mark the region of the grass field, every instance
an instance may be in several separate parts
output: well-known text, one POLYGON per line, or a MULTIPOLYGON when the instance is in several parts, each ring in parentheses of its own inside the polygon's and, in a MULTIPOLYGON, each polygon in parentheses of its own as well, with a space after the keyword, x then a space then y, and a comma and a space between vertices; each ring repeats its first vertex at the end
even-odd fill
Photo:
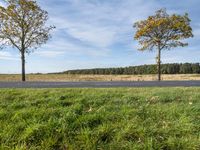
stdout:
POLYGON ((200 88, 119 88, 115 89, 4 89, 0 90, 0 149, 5 150, 15 149, 20 150, 33 150, 37 149, 76 150, 82 149, 91 150, 95 149, 104 150, 108 149, 115 150, 154 150, 158 149, 171 150, 200 150, 200 88))
MULTIPOLYGON (((28 75, 27 76, 27 81, 69 81, 150 81, 157 80, 157 75, 77 75, 59 74, 30 74, 28 75)), ((162 75, 162 80, 200 80, 200 74, 182 74, 168 75, 164 74, 166 75, 162 75)), ((0 74, 0 81, 19 81, 21 80, 21 76, 19 75, 12 75, 0 74)))

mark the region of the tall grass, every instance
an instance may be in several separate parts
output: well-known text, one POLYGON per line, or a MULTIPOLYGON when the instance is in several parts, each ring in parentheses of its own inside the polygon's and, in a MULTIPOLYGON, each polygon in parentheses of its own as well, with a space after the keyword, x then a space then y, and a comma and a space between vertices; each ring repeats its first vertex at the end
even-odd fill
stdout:
POLYGON ((31 150, 39 149, 60 149, 66 150, 71 149, 75 150, 84 149, 88 150, 103 149, 123 150, 126 149, 135 150, 153 149, 176 150, 200 150, 200 88, 129 88, 121 89, 117 89, 6 89, 0 90, 0 149, 5 150, 15 149, 20 150, 33 149, 31 150))

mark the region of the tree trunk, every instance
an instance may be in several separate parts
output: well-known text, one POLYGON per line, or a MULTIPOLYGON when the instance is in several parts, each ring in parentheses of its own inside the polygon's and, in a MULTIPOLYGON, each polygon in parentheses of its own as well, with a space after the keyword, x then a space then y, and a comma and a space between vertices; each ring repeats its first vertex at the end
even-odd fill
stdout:
POLYGON ((21 55, 22 69, 22 81, 25 82, 26 81, 25 72, 25 54, 23 50, 21 53, 21 55))
POLYGON ((160 46, 158 46, 158 50, 157 63, 158 79, 158 81, 161 81, 161 51, 160 46))

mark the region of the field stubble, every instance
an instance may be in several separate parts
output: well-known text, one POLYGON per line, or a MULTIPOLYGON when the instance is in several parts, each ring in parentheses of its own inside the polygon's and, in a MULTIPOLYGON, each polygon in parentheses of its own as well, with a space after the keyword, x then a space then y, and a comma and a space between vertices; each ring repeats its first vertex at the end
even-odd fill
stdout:
MULTIPOLYGON (((28 74, 27 77, 27 81, 53 81, 57 82, 72 81, 113 81, 154 81, 157 79, 157 75, 78 75, 60 74, 28 74)), ((167 80, 171 81, 176 80, 200 80, 200 74, 180 74, 168 75, 164 74, 163 76, 162 74, 162 80, 167 80)), ((20 81, 21 77, 20 75, 16 75, 8 74, 10 75, 5 74, 1 74, 0 77, 0 81, 20 81)))

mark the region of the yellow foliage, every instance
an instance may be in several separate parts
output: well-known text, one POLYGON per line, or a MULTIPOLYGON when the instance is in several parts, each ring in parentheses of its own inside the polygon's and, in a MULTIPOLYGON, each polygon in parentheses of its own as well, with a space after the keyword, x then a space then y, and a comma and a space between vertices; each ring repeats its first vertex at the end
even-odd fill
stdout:
POLYGON ((160 48, 165 48, 169 49, 173 47, 180 46, 184 46, 188 44, 186 43, 182 43, 180 40, 191 37, 193 37, 192 30, 190 26, 190 19, 188 18, 188 14, 182 15, 184 16, 174 14, 170 16, 170 15, 167 14, 165 9, 160 9, 162 10, 158 10, 154 16, 150 16, 145 20, 140 21, 135 23, 134 27, 136 28, 136 32, 134 38, 140 42, 138 43, 142 43, 142 48, 139 50, 143 50, 148 49, 152 50, 153 47, 160 45, 160 48))

